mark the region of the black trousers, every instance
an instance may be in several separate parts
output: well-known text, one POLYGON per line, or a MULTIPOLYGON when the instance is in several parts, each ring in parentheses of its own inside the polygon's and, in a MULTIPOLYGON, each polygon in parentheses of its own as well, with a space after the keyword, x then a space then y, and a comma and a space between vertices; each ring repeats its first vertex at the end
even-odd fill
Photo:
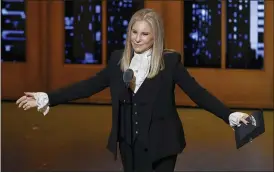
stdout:
POLYGON ((120 141, 119 145, 121 158, 122 160, 123 167, 125 172, 154 172, 152 171, 161 172, 173 172, 174 170, 177 158, 177 155, 173 155, 168 157, 163 158, 157 161, 152 163, 149 158, 150 158, 148 154, 149 154, 146 148, 143 147, 142 143, 140 143, 137 139, 132 147, 123 141, 120 141))

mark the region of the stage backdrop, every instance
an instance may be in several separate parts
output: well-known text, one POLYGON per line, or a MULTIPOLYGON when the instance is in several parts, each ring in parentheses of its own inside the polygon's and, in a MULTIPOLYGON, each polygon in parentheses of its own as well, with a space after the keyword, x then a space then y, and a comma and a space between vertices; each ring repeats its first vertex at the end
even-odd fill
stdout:
MULTIPOLYGON (((2 53, 1 57, 2 63, 2 99, 8 99, 13 100, 22 95, 24 91, 50 91, 94 75, 106 66, 110 53, 114 50, 123 48, 126 35, 126 28, 132 14, 139 9, 145 7, 154 9, 163 17, 165 30, 166 48, 173 49, 181 53, 184 57, 182 61, 197 81, 229 106, 233 107, 250 108, 273 108, 273 52, 274 48, 273 21, 274 1, 268 1, 203 1, 199 2, 185 1, 87 1, 55 1, 45 0, 41 1, 20 0, 16 1, 2 1, 2 53)), ((89 98, 80 100, 78 102, 105 103, 111 102, 108 89, 89 98)), ((181 105, 195 105, 180 89, 176 87, 176 104, 181 105)))

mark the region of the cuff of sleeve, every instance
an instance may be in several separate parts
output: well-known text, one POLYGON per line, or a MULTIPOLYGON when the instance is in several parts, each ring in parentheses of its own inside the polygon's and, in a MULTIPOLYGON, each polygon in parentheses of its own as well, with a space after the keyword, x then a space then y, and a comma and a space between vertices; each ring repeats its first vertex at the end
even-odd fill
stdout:
POLYGON ((47 94, 42 92, 38 92, 34 94, 34 97, 36 101, 37 107, 37 111, 42 112, 44 116, 45 115, 49 112, 50 107, 49 109, 49 99, 47 94))

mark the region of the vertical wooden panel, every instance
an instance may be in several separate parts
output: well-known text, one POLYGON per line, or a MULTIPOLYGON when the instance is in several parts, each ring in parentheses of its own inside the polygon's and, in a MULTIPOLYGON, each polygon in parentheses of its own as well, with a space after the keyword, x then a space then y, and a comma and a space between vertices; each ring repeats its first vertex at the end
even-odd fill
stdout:
MULTIPOLYGON (((272 78, 270 78, 270 81, 274 82, 273 81, 273 66, 270 64, 273 64, 274 54, 274 33, 273 35, 274 27, 274 11, 273 13, 274 7, 274 1, 265 1, 265 21, 264 26, 265 24, 264 33, 265 52, 264 66, 264 70, 267 71, 269 71, 268 76, 271 77, 272 75, 272 78)), ((273 84, 272 87, 273 89, 273 84)))
POLYGON ((165 42, 166 48, 175 50, 182 53, 183 49, 182 51, 183 26, 183 22, 182 4, 184 4, 180 1, 166 1, 164 2, 163 3, 164 24, 165 28, 165 42), (171 11, 172 8, 172 13, 171 11))
POLYGON ((102 4, 102 63, 105 67, 107 63, 107 44, 108 46, 107 41, 107 1, 103 1, 102 4))
POLYGON ((163 18, 164 18, 165 14, 163 8, 163 6, 164 0, 157 0, 153 1, 149 0, 145 0, 145 8, 150 8, 154 10, 163 18))
POLYGON ((222 1, 221 18, 221 67, 223 70, 226 66, 226 1, 224 0, 222 1))
MULTIPOLYGON (((41 87, 40 69, 41 65, 41 59, 39 58, 40 54, 41 34, 41 24, 40 15, 41 17, 40 8, 40 4, 38 1, 34 1, 28 0, 27 3, 27 66, 25 70, 27 73, 22 79, 26 81, 26 90, 32 91, 36 91, 40 89, 41 87)), ((24 71, 23 74, 25 74, 24 71)))
POLYGON ((42 79, 41 82, 42 87, 41 85, 40 91, 46 91, 48 88, 48 84, 49 78, 48 80, 49 74, 49 69, 50 71, 49 64, 49 59, 48 48, 49 42, 48 37, 49 31, 48 33, 49 26, 48 28, 49 24, 48 11, 49 0, 45 0, 40 2, 40 17, 41 25, 40 23, 41 42, 40 46, 41 52, 40 61, 41 59, 40 68, 40 74, 41 74, 40 78, 42 79))

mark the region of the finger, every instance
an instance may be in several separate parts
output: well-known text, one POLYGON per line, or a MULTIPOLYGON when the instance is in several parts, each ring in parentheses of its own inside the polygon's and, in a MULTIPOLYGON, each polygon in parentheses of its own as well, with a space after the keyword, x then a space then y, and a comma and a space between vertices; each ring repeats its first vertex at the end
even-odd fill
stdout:
MULTIPOLYGON (((30 104, 31 104, 31 103, 33 99, 29 97, 26 98, 26 99, 22 101, 19 105, 21 104, 21 106, 27 104, 27 103, 30 104)), ((23 106, 23 108, 24 108, 24 107, 23 106)))
POLYGON ((29 106, 32 107, 33 107, 32 104, 33 106, 32 102, 28 101, 23 105, 23 109, 24 109, 29 106))
POLYGON ((24 100, 28 98, 25 96, 23 96, 19 98, 16 102, 16 104, 18 104, 24 100))
POLYGON ((27 110, 31 108, 32 107, 28 105, 28 106, 25 107, 24 110, 27 110))
POLYGON ((27 103, 26 103, 21 107, 24 109, 29 105, 28 101, 27 103))
POLYGON ((21 107, 27 103, 29 101, 26 99, 21 102, 20 103, 18 107, 20 108, 21 107))
POLYGON ((246 125, 249 123, 246 119, 242 118, 241 121, 246 125))
POLYGON ((25 95, 30 97, 34 97, 34 92, 24 92, 25 95))

